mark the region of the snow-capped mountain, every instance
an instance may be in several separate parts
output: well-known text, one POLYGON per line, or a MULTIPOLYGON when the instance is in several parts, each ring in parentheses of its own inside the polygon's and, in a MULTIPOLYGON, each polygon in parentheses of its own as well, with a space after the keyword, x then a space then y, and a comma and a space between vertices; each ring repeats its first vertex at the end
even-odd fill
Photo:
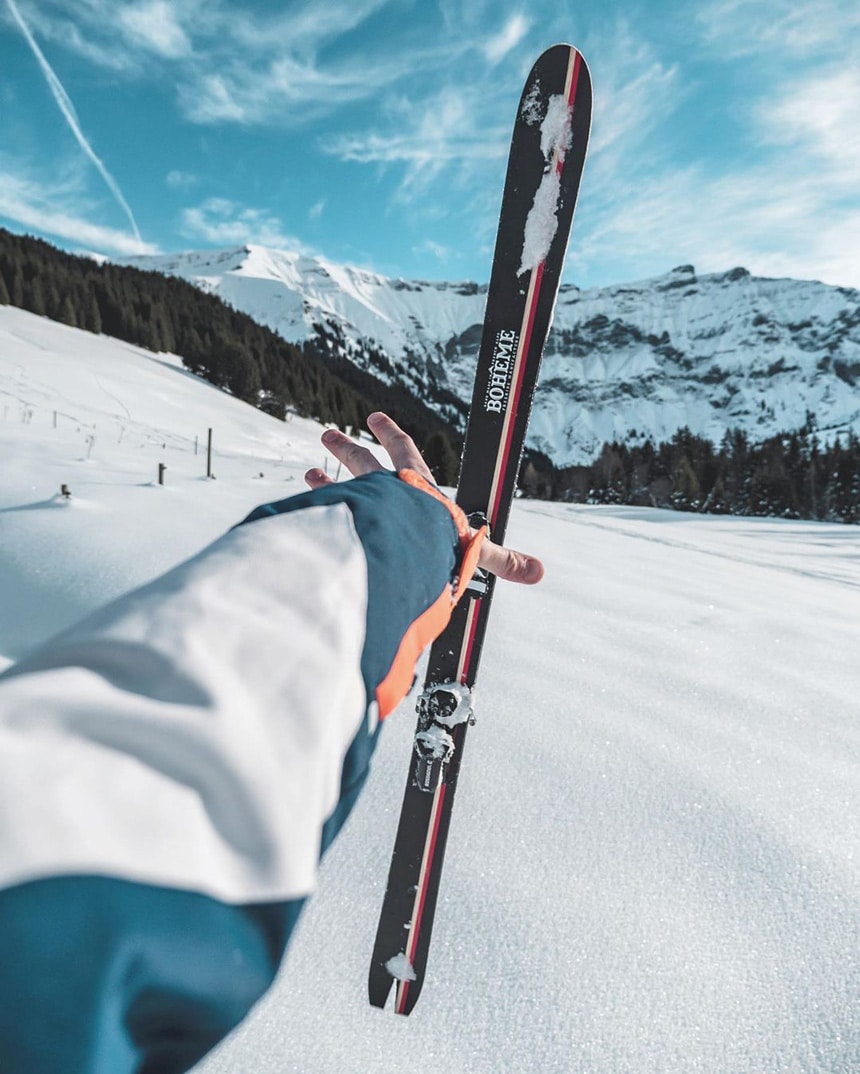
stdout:
MULTIPOLYGON (((569 284, 561 288, 532 418, 529 446, 546 452, 558 466, 591 460, 605 440, 665 440, 683 425, 718 442, 728 428, 744 428, 755 441, 803 426, 810 411, 823 437, 860 428, 860 292, 816 282, 752 277, 745 269, 700 276, 687 264, 657 278, 631 284, 583 290, 569 284)), ((185 277, 296 343, 320 334, 330 346, 385 380, 398 380, 457 424, 462 420, 469 399, 486 295, 486 285, 394 279, 300 254, 249 246, 231 250, 134 259, 136 266, 185 277)))

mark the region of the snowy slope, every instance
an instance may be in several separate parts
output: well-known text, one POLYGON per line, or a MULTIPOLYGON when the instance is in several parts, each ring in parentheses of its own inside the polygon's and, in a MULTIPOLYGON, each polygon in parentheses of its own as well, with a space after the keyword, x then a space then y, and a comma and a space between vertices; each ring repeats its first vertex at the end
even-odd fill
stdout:
MULTIPOLYGON (((570 285, 561 289, 537 397, 529 442, 560 465, 591 460, 607 439, 668 439, 683 425, 718 442, 728 428, 744 428, 755 441, 803 426, 809 410, 826 437, 860 427, 860 292, 809 281, 758 279, 742 269, 698 277, 691 266, 681 266, 665 276, 633 284, 582 291, 570 285)), ((446 391, 468 403, 486 295, 485 286, 392 279, 307 256, 252 246, 233 250, 137 259, 131 263, 182 276, 214 293, 291 340, 307 339, 318 325, 340 336, 352 360, 386 379, 398 379, 424 400, 444 411, 446 391)))
POLYGON ((324 463, 317 424, 296 417, 287 425, 231 398, 183 369, 178 359, 150 353, 129 344, 82 332, 4 305, 0 310, 0 583, 7 613, 0 623, 0 655, 17 658, 48 631, 60 629, 103 600, 166 569, 223 532, 261 502, 283 498, 304 487, 303 474, 308 467, 324 463), (214 482, 206 479, 207 429, 213 428, 214 482), (158 464, 165 463, 164 487, 157 484, 158 464), (68 485, 73 496, 67 501, 60 496, 60 484, 68 485))
MULTIPOLYGON (((822 524, 708 517, 626 508, 573 507, 516 502, 510 541, 544 556, 548 577, 537 590, 500 587, 483 661, 476 716, 460 787, 427 983, 415 1013, 406 1020, 366 1005, 364 980, 394 832, 413 723, 408 704, 388 722, 366 794, 330 857, 275 989, 246 1024, 201 1069, 210 1074, 379 1074, 432 1069, 443 1074, 855 1074, 860 1054, 860 742, 857 699, 860 694, 860 565, 856 528, 822 524)), ((321 462, 313 423, 282 425, 185 374, 167 358, 0 308, 0 652, 12 658, 75 616, 201 547, 255 503, 297 489, 303 468, 321 462), (216 481, 206 481, 192 439, 216 429, 216 481), (158 460, 168 464, 166 487, 152 485, 158 460), (68 505, 53 498, 62 480, 74 491, 68 505)))

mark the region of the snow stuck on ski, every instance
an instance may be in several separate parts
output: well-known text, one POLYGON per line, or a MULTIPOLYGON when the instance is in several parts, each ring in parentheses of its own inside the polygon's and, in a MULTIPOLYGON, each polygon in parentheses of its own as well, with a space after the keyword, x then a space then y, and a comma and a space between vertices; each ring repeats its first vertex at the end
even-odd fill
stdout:
POLYGON ((385 967, 393 979, 400 981, 413 981, 417 978, 411 962, 404 952, 399 954, 394 956, 386 962, 385 967))
POLYGON ((433 707, 431 712, 433 722, 447 728, 452 728, 458 725, 469 721, 472 715, 472 690, 463 683, 450 682, 436 685, 424 693, 421 700, 433 707), (433 699, 444 694, 454 699, 455 704, 451 711, 445 714, 438 705, 432 706, 433 699))
MULTIPOLYGON (((556 232, 558 223, 557 216, 560 180, 557 164, 569 147, 571 139, 571 117, 570 108, 564 95, 558 94, 550 98, 545 116, 541 124, 541 149, 548 166, 536 194, 525 224, 523 248, 518 275, 532 270, 545 260, 556 232)), ((523 113, 531 122, 535 122, 533 102, 528 111, 524 108, 523 113)))

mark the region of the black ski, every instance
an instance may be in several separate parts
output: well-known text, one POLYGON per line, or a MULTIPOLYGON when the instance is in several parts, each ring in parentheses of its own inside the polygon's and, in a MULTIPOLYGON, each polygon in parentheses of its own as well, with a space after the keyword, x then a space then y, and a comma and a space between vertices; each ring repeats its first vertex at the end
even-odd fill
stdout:
MULTIPOLYGON (((514 127, 474 387, 456 499, 475 524, 486 519, 495 542, 503 541, 521 458, 542 352, 550 327, 587 146, 591 114, 591 85, 587 67, 576 48, 557 44, 541 55, 527 78, 514 127)), ((418 704, 418 724, 398 830, 369 973, 370 1003, 383 1008, 394 984, 396 1012, 408 1015, 417 1001, 423 983, 456 785, 471 714, 471 689, 475 682, 493 591, 494 577, 478 575, 455 611, 447 628, 432 646, 424 689, 418 704)))

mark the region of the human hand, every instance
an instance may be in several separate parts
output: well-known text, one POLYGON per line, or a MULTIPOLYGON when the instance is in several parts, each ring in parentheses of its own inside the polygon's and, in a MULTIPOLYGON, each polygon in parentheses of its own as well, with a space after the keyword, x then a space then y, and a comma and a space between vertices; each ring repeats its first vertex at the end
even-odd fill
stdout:
MULTIPOLYGON (((411 469, 433 484, 434 479, 414 441, 386 414, 376 411, 367 418, 368 427, 388 454, 396 469, 411 469)), ((493 543, 489 540, 484 540, 477 565, 504 580, 525 584, 535 584, 542 579, 544 572, 543 564, 535 557, 493 543)), ((322 436, 322 443, 354 477, 385 469, 372 452, 337 430, 329 429, 322 436)), ((313 490, 334 482, 320 468, 314 468, 305 473, 305 480, 313 490)))

